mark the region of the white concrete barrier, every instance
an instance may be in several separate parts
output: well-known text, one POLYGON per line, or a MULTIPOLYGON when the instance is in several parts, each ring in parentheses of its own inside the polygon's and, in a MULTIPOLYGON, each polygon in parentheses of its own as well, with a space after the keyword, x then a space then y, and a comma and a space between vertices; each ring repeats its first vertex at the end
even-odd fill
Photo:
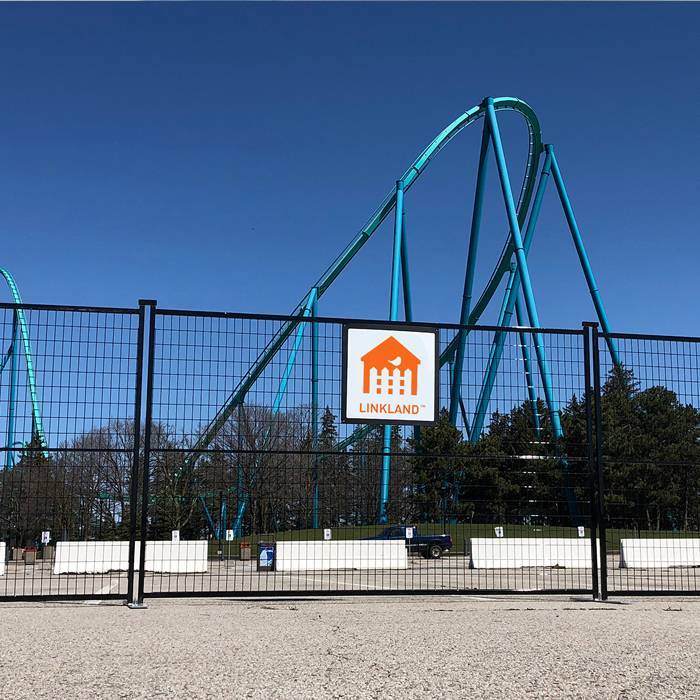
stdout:
POLYGON ((407 549, 403 540, 379 540, 375 541, 353 540, 338 540, 336 541, 280 541, 276 542, 275 565, 276 571, 308 571, 354 569, 408 569, 407 549))
POLYGON ((0 542, 0 576, 5 575, 6 557, 6 542, 0 542))
POLYGON ((121 541, 69 542, 58 541, 56 545, 53 574, 68 573, 103 573, 128 569, 128 553, 129 543, 121 541))
POLYGON ((146 552, 145 567, 146 571, 176 573, 203 573, 207 571, 207 554, 208 540, 196 540, 186 541, 175 543, 168 541, 146 541, 146 552))
MULTIPOLYGON (((90 542, 57 542, 53 570, 53 574, 70 573, 105 573, 109 571, 128 571, 128 559, 129 543, 122 541, 92 541, 90 542)), ((207 571, 207 540, 183 541, 176 543, 165 541, 146 541, 145 571, 176 573, 201 573, 207 571)), ((139 566, 140 542, 136 542, 135 561, 137 571, 139 566)))
POLYGON ((546 567, 591 568, 591 544, 589 538, 470 538, 471 568, 486 569, 520 568, 541 566, 546 567))
POLYGON ((700 538, 670 538, 666 539, 620 539, 620 568, 660 568, 700 566, 700 538))

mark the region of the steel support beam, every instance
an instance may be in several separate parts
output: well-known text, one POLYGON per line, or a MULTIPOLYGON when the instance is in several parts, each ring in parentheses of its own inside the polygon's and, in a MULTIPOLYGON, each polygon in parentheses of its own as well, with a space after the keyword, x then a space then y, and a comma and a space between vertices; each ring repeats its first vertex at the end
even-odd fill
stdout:
MULTIPOLYGON (((540 434, 540 421, 537 409, 537 396, 531 364, 529 349, 529 335, 520 330, 519 337, 524 368, 525 377, 529 399, 532 411, 533 423, 533 427, 537 436, 540 434)), ((519 294, 516 297, 516 321, 518 326, 524 326, 524 313, 519 294)))
MULTIPOLYGON (((398 180, 396 186, 396 199, 394 231, 391 284, 389 315, 389 321, 398 321, 398 312, 400 285, 402 277, 401 270, 404 224, 403 220, 404 208, 404 180, 398 180)), ((380 485, 380 497, 378 523, 385 524, 388 519, 388 510, 390 487, 391 455, 391 432, 393 428, 389 425, 385 425, 383 431, 382 467, 380 485)))
MULTIPOLYGON (((472 442, 478 441, 482 431, 502 354, 505 337, 504 332, 498 331, 495 335, 490 351, 488 362, 477 405, 470 438, 472 442)), ((547 156, 542 167, 532 208, 525 233, 524 242, 526 256, 529 253, 550 173, 551 159, 547 156)), ((519 275, 516 262, 511 262, 510 271, 507 282, 506 290, 500 311, 497 325, 501 327, 508 327, 511 323, 512 316, 519 289, 519 275)))
POLYGON ((616 344, 613 338, 609 337, 610 329, 609 323, 599 290, 582 238, 564 182, 554 151, 553 145, 549 144, 545 146, 547 155, 551 160, 552 172, 557 191, 586 281, 598 318, 604 333, 607 346, 612 360, 615 365, 620 366, 621 364, 616 344))
MULTIPOLYGON (((487 173, 489 139, 490 137, 488 122, 486 119, 483 126, 471 225, 464 285, 459 323, 463 326, 467 325, 469 321, 479 238, 487 173)), ((461 394, 462 375, 466 342, 466 331, 461 328, 458 332, 457 348, 451 387, 449 416, 452 423, 456 424, 461 394)))
MULTIPOLYGON (((532 328, 539 328, 540 324, 533 291, 515 203, 512 192, 498 124, 496 117, 492 98, 487 98, 486 103, 486 112, 494 150, 502 192, 506 208, 510 228, 510 232, 529 321, 532 328)), ((534 332, 535 349, 544 391, 551 419, 554 436, 559 439, 563 434, 557 402, 551 387, 551 378, 541 333, 534 332)))
MULTIPOLYGON (((487 366, 478 401, 471 433, 471 441, 476 442, 481 434, 502 354, 505 336, 503 332, 497 331, 490 350, 487 366)), ((550 161, 547 157, 544 162, 524 239, 525 252, 528 253, 531 245, 550 171, 550 161)), ((499 314, 497 326, 506 327, 510 326, 513 312, 519 289, 517 265, 512 261, 504 297, 499 314)))

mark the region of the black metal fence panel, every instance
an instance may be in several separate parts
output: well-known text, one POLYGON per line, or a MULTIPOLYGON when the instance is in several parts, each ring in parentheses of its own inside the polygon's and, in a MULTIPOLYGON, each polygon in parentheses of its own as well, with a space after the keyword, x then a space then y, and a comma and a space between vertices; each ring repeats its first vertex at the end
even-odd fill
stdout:
POLYGON ((698 593, 700 589, 700 339, 612 333, 597 340, 600 365, 601 445, 608 565, 607 580, 608 590, 613 593, 698 593), (607 345, 611 340, 620 360, 615 362, 607 345))
POLYGON ((618 334, 603 336, 592 323, 576 330, 435 326, 439 348, 439 415, 436 425, 367 425, 342 422, 343 327, 361 321, 158 310, 154 302, 141 302, 137 310, 0 304, 0 598, 124 598, 138 605, 147 596, 493 592, 667 593, 698 593, 700 564, 700 339, 618 334))
POLYGON ((3 447, 0 453, 0 598, 125 597, 129 593, 128 557, 132 503, 130 493, 136 423, 134 417, 139 315, 134 309, 92 309, 80 307, 18 306, 0 304, 0 341, 3 356, 0 374, 0 433, 3 447))
POLYGON ((592 591, 595 572, 591 552, 591 481, 585 388, 584 331, 501 331, 502 360, 494 376, 490 398, 479 400, 498 328, 466 329, 458 430, 448 420, 452 364, 448 359, 460 327, 439 327, 441 420, 429 427, 394 426, 386 447, 382 427, 341 423, 342 320, 308 319, 284 335, 289 318, 159 311, 155 312, 154 354, 147 541, 171 544, 143 581, 145 595, 336 593, 415 591, 592 591), (172 538, 180 539, 176 550, 196 559, 206 547, 206 562, 168 562, 167 556, 176 556, 172 538), (383 471, 390 474, 385 518, 380 507, 383 471), (537 343, 547 364, 545 388, 537 362, 537 343), (524 358, 529 358, 530 373, 524 372, 524 358))

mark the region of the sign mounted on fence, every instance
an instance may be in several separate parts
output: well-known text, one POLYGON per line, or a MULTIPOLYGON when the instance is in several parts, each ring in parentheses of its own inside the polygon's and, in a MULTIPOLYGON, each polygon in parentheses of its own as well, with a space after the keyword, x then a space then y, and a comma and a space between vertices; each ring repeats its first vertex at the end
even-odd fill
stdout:
POLYGON ((400 328, 375 325, 346 325, 343 330, 343 396, 341 416, 345 423, 414 424, 430 424, 436 422, 438 409, 438 368, 438 330, 429 328, 404 326, 400 328))

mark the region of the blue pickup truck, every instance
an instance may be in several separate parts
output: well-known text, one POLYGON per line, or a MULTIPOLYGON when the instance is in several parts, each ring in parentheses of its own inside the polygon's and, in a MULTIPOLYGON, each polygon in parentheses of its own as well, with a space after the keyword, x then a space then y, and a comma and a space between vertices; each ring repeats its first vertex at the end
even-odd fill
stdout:
POLYGON ((394 525, 386 528, 376 536, 365 538, 373 540, 390 540, 403 539, 409 552, 417 552, 429 559, 439 559, 442 555, 450 550, 452 546, 452 541, 450 536, 446 534, 438 535, 421 535, 415 526, 394 525), (407 538, 407 528, 412 531, 412 536, 407 538))

